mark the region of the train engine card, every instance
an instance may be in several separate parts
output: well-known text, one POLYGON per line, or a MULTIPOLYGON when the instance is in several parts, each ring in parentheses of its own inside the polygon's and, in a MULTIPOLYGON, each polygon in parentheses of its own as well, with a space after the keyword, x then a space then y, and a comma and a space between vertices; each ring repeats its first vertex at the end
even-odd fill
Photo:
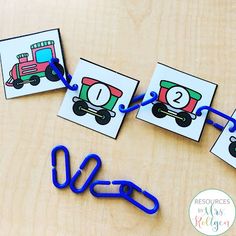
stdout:
POLYGON ((60 34, 59 29, 53 29, 51 30, 45 31, 17 37, 3 40, 0 41, 0 50, 2 74, 5 92, 5 95, 7 99, 40 92, 52 90, 64 87, 63 83, 59 79, 55 73, 50 67, 48 62, 52 57, 56 57, 60 60, 60 64, 56 65, 63 75, 65 73, 65 69, 60 38, 60 34))
MULTIPOLYGON (((233 126, 233 123, 229 121, 225 127, 223 131, 213 146, 211 150, 212 153, 226 162, 235 168, 236 168, 236 131, 234 132, 230 132, 229 128, 233 126)), ((236 119, 236 111, 235 109, 233 116, 232 114, 232 118, 236 119)))
POLYGON ((71 84, 77 84, 79 88, 77 91, 72 91, 68 89, 60 108, 58 116, 69 120, 113 138, 116 138, 117 136, 125 115, 119 111, 119 105, 124 104, 127 108, 134 94, 139 83, 139 81, 104 67, 83 59, 81 59, 72 78, 71 84))
POLYGON ((203 105, 209 106, 211 104, 217 85, 181 71, 175 69, 163 64, 158 63, 147 91, 144 98, 144 100, 150 99, 150 92, 153 91, 157 93, 158 97, 156 101, 146 106, 142 106, 137 114, 137 118, 148 122, 187 137, 196 141, 199 141, 207 115, 206 113, 199 117, 196 116, 196 110, 203 105))

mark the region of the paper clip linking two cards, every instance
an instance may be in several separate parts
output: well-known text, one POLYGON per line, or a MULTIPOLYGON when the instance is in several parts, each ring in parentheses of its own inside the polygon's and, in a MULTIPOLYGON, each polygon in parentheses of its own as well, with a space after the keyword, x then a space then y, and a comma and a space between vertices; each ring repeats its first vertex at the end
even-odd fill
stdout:
MULTIPOLYGON (((197 109, 196 114, 197 116, 201 116, 202 115, 202 111, 205 110, 209 111, 216 114, 217 115, 224 118, 233 123, 233 126, 229 128, 229 132, 235 132, 236 130, 236 120, 232 117, 228 116, 228 115, 221 112, 209 106, 202 106, 197 109)), ((223 130, 224 128, 225 127, 221 125, 217 123, 216 123, 212 120, 211 119, 207 119, 206 121, 207 123, 212 125, 216 128, 220 130, 223 130)))
MULTIPOLYGON (((56 65, 59 63, 59 59, 56 58, 52 58, 49 62, 49 64, 66 87, 71 90, 74 91, 78 90, 78 85, 76 84, 70 85, 68 81, 71 81, 72 77, 69 73, 66 80, 56 65)), ((201 116, 203 110, 206 110, 216 114, 217 115, 224 118, 233 123, 233 127, 229 127, 229 131, 232 132, 236 131, 236 119, 233 118, 209 106, 202 106, 197 109, 196 114, 197 116, 201 116)), ((140 106, 145 106, 157 100, 158 96, 159 95, 155 92, 153 91, 152 90, 150 94, 151 98, 145 101, 141 102, 141 104, 136 104, 131 106, 127 108, 125 108, 124 104, 120 104, 119 107, 119 111, 123 113, 128 113, 135 110, 140 108, 140 106)), ((216 128, 220 130, 224 130, 224 126, 221 125, 217 123, 210 119, 206 119, 206 123, 212 125, 216 128)), ((131 103, 134 103, 144 98, 145 94, 140 94, 132 99, 131 103)))
POLYGON ((116 198, 122 198, 126 200, 131 203, 138 208, 148 214, 153 214, 157 212, 159 208, 159 203, 157 199, 152 195, 146 191, 144 191, 137 185, 130 181, 124 180, 116 180, 111 182, 102 180, 97 180, 93 182, 93 180, 97 174, 100 169, 102 164, 101 160, 99 156, 95 154, 90 154, 86 156, 76 173, 71 178, 70 157, 69 152, 67 148, 62 145, 58 145, 52 149, 51 155, 52 171, 52 181, 55 187, 60 189, 65 188, 69 186, 74 193, 78 194, 84 192, 90 186, 90 191, 92 195, 99 198, 103 197, 116 198), (59 183, 58 179, 56 165, 57 161, 57 154, 59 151, 63 151, 65 160, 65 173, 66 178, 64 183, 59 183), (80 176, 81 176, 82 172, 86 166, 92 159, 96 161, 96 165, 82 187, 78 188, 75 187, 75 183, 80 176), (120 185, 118 193, 106 193, 96 192, 94 188, 98 185, 110 185, 111 183, 115 185, 120 185), (134 199, 132 195, 134 191, 141 193, 148 199, 153 202, 154 207, 150 209, 146 207, 134 199))
MULTIPOLYGON (((127 108, 122 104, 119 105, 119 111, 123 113, 128 113, 135 110, 140 108, 140 106, 146 106, 147 105, 157 100, 158 96, 156 92, 152 91, 150 93, 151 98, 145 101, 141 102, 141 104, 140 105, 138 104, 133 105, 127 108)), ((132 99, 131 103, 134 103, 144 98, 145 94, 141 94, 137 96, 132 99)))

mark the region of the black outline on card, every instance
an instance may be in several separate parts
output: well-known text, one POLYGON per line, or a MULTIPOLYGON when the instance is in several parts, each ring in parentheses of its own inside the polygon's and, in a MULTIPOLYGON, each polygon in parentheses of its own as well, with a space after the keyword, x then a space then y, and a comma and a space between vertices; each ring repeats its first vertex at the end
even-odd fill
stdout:
MULTIPOLYGON (((62 55, 62 60, 64 65, 65 73, 66 74, 68 73, 66 63, 65 65, 64 55, 64 51, 62 42, 61 37, 60 28, 55 28, 47 30, 31 33, 27 34, 13 37, 4 39, 1 39, 0 42, 16 39, 34 35, 43 33, 51 31, 56 31, 58 32, 58 36, 60 44, 60 47, 62 55)), ((2 76, 2 80, 4 91, 6 101, 7 100, 21 97, 25 96, 32 95, 39 93, 47 92, 59 89, 64 89, 65 87, 58 88, 42 91, 37 92, 23 95, 18 96, 10 98, 7 98, 6 94, 6 90, 4 80, 3 69, 1 53, 0 54, 0 64, 2 76)))
MULTIPOLYGON (((138 116, 140 109, 139 109, 136 115, 136 119, 143 121, 150 124, 158 127, 162 129, 167 130, 171 132, 184 137, 194 141, 197 142, 199 142, 201 138, 205 126, 206 120, 208 116, 209 111, 207 111, 206 117, 200 134, 198 140, 196 140, 174 131, 160 126, 152 123, 146 120, 139 118, 138 116)), ((187 75, 201 80, 212 84, 216 86, 211 100, 210 105, 210 107, 212 103, 215 96, 216 91, 218 87, 218 84, 212 82, 193 75, 180 70, 173 67, 167 65, 163 63, 157 62, 157 66, 159 64, 172 69, 187 75)))
MULTIPOLYGON (((132 99, 133 98, 136 91, 139 85, 140 81, 129 76, 127 76, 123 74, 109 68, 98 64, 83 58, 81 58, 79 59, 87 62, 104 69, 108 70, 125 77, 128 79, 130 79, 136 81, 137 83, 132 95, 128 104, 129 104, 128 107, 130 106, 132 99)), ((116 140, 117 138, 124 121, 125 118, 127 114, 125 112, 124 115, 122 119, 118 130, 117 131, 116 136, 114 137, 111 136, 96 130, 81 124, 64 117, 57 114, 57 116, 73 123, 77 125, 79 125, 88 129, 96 132, 100 134, 104 135, 108 137, 116 140)), ((61 107, 63 102, 63 100, 60 106, 61 107)))
MULTIPOLYGON (((223 161, 231 167, 236 168, 236 167, 233 166, 226 161, 216 154, 212 152, 212 150, 218 141, 220 137, 223 133, 228 125, 230 121, 228 121, 225 126, 223 130, 222 130, 220 134, 212 146, 210 150, 210 154, 211 153, 218 158, 223 161)), ((235 113, 236 116, 236 109, 235 109, 231 116, 232 118, 235 113)), ((236 133, 236 131, 234 132, 232 133, 236 133)))

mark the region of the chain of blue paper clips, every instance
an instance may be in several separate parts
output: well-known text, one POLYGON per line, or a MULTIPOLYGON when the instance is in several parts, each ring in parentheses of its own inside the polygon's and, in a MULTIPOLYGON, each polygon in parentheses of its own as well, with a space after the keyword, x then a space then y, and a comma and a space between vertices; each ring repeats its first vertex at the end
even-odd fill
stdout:
MULTIPOLYGON (((58 66, 55 65, 59 63, 59 59, 55 58, 52 58, 49 62, 49 64, 63 83, 67 89, 74 91, 78 90, 79 89, 77 84, 70 85, 69 83, 73 77, 69 74, 68 73, 67 78, 65 78, 57 67, 58 66)), ((229 128, 229 132, 233 132, 236 131, 236 119, 224 113, 209 106, 202 106, 197 109, 196 114, 197 116, 201 116, 203 110, 206 110, 216 114, 217 115, 228 120, 229 121, 233 123, 233 126, 229 128)), ((128 113, 135 110, 140 108, 140 106, 145 106, 153 102, 158 99, 158 95, 156 92, 152 91, 150 94, 151 98, 138 104, 133 105, 127 108, 122 104, 119 105, 119 111, 122 113, 128 113)), ((224 126, 223 126, 218 123, 217 123, 210 119, 206 119, 206 123, 212 125, 216 128, 220 130, 224 130, 224 126)), ((132 99, 131 103, 135 103, 144 98, 145 94, 140 94, 132 99)))
POLYGON ((105 181, 107 180, 97 180, 93 181, 98 172, 102 166, 102 162, 100 158, 97 154, 91 154, 87 155, 74 175, 71 177, 70 157, 68 149, 64 145, 59 145, 54 147, 51 153, 52 171, 52 181, 55 187, 61 189, 65 188, 69 186, 72 191, 77 194, 83 193, 85 191, 90 187, 90 192, 94 197, 101 198, 122 198, 126 200, 131 203, 138 208, 148 214, 153 214, 157 212, 159 208, 159 203, 158 199, 132 182, 131 181, 123 180, 105 181), (65 160, 65 174, 66 178, 64 183, 59 183, 57 175, 56 162, 57 155, 58 151, 63 151, 65 160), (81 175, 83 170, 88 164, 92 160, 96 161, 96 165, 87 179, 84 183, 80 188, 76 188, 75 184, 78 179, 81 175), (137 201, 132 197, 134 191, 141 193, 148 199, 153 202, 153 207, 150 209, 143 205, 137 201), (94 188, 100 185, 107 186, 112 185, 119 185, 119 191, 115 193, 114 192, 108 193, 110 192, 97 192, 94 188))

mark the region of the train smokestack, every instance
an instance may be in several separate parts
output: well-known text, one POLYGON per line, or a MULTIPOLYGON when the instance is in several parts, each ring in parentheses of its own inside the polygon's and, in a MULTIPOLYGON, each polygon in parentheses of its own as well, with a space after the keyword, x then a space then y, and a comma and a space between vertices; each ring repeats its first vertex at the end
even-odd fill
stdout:
POLYGON ((28 60, 28 58, 29 54, 27 53, 22 53, 16 56, 19 61, 19 63, 27 62, 28 60))

